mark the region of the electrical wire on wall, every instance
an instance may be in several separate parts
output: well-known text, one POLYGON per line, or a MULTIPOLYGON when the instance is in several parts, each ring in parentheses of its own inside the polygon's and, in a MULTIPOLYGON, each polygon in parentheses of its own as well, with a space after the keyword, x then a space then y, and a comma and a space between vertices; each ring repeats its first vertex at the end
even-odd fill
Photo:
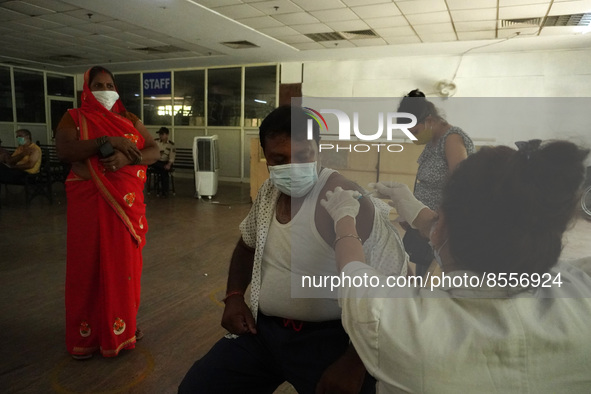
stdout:
MULTIPOLYGON (((457 84, 456 86, 455 80, 462 63, 464 56, 470 52, 474 50, 490 46, 499 44, 519 36, 524 36, 519 32, 517 32, 512 35, 502 40, 473 47, 468 49, 460 54, 460 58, 457 66, 451 79, 443 79, 436 82, 434 86, 435 90, 433 93, 443 97, 450 97, 454 95, 457 89, 457 84)), ((533 35, 532 33, 527 35, 533 35)))

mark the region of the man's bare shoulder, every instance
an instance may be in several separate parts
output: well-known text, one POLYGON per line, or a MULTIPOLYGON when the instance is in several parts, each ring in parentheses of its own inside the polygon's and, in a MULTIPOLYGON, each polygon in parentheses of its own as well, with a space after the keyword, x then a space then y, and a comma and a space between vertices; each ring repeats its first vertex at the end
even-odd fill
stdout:
POLYGON ((327 192, 325 191, 334 190, 338 186, 346 190, 356 190, 362 193, 365 191, 356 183, 337 172, 335 172, 329 177, 324 187, 323 193, 327 192))

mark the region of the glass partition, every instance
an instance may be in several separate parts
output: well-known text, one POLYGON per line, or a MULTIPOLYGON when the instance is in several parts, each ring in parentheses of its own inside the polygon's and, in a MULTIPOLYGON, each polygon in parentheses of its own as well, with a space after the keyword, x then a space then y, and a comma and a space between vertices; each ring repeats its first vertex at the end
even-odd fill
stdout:
POLYGON ((45 97, 43 76, 43 72, 38 72, 26 70, 18 70, 14 70, 16 104, 16 121, 30 123, 43 123, 46 121, 45 110, 45 97))
POLYGON ((134 73, 132 74, 119 74, 115 75, 115 80, 120 97, 120 98, 127 110, 139 117, 141 117, 141 88, 140 73, 134 73))
POLYGON ((70 76, 54 74, 47 74, 47 94, 51 96, 59 96, 73 98, 74 96, 74 77, 70 76))
POLYGON ((245 67, 245 74, 244 111, 245 120, 244 127, 259 127, 263 119, 275 108, 276 98, 276 66, 261 66, 259 67, 245 67))
POLYGON ((11 82, 10 69, 6 67, 0 67, 0 121, 13 122, 13 114, 12 95, 11 82))
POLYGON ((240 126, 241 102, 241 68, 225 68, 223 69, 212 69, 208 71, 208 111, 207 126, 240 126))
POLYGON ((194 70, 192 71, 178 71, 174 73, 174 109, 175 117, 174 122, 175 126, 205 126, 205 70, 194 70))

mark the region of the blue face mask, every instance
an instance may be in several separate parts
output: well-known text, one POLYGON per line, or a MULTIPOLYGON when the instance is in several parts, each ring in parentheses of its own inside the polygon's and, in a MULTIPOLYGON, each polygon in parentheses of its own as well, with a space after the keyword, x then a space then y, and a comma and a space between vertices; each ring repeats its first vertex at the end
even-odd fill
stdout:
POLYGON ((26 141, 25 137, 17 137, 17 144, 20 146, 25 144, 26 142, 26 141))
POLYGON ((274 185, 283 193, 292 197, 296 198, 304 196, 311 191, 318 179, 317 169, 317 162, 312 162, 308 163, 296 163, 281 165, 269 166, 270 178, 274 185))

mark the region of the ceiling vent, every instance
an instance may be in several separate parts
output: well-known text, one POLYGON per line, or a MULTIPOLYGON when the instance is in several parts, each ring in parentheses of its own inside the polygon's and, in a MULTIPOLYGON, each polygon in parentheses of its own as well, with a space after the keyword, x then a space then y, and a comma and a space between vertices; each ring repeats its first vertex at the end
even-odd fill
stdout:
POLYGON ((325 33, 318 33, 306 34, 304 35, 316 42, 332 41, 341 40, 345 40, 345 38, 341 33, 335 32, 329 32, 325 33))
POLYGON ((515 19, 511 19, 501 20, 501 28, 510 27, 534 26, 539 26, 542 20, 541 16, 537 18, 529 18, 515 19))
POLYGON ((233 49, 239 49, 254 48, 258 48, 259 46, 255 44, 248 41, 234 41, 230 42, 222 42, 222 44, 233 49))
POLYGON ((584 13, 582 14, 563 15, 557 16, 548 16, 545 21, 543 25, 546 27, 557 26, 589 26, 591 22, 591 13, 584 13))
POLYGON ((372 30, 370 29, 366 30, 360 30, 354 31, 340 32, 340 34, 344 37, 349 40, 356 39, 360 39, 375 38, 379 36, 372 30))
POLYGON ((148 47, 134 48, 134 50, 139 51, 150 53, 155 53, 159 54, 168 53, 191 52, 189 50, 171 45, 166 45, 162 46, 148 47))

